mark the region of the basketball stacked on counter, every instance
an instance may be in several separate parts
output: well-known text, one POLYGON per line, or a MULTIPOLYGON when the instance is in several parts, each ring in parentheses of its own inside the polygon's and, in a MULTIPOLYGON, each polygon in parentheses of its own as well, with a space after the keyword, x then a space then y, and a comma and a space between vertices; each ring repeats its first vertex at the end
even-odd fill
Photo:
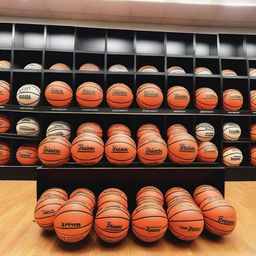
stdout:
POLYGON ((129 230, 130 222, 130 215, 128 209, 128 199, 126 194, 121 190, 117 188, 107 188, 100 193, 97 200, 97 211, 95 216, 94 227, 95 232, 100 239, 108 243, 114 243, 118 242, 122 240, 126 237, 129 230))
POLYGON ((60 188, 50 188, 43 193, 37 203, 34 212, 34 217, 36 222, 42 229, 50 231, 55 231, 59 239, 65 242, 69 243, 73 243, 78 242, 84 239, 89 233, 93 224, 93 213, 96 201, 95 195, 89 189, 83 188, 79 188, 75 190, 71 193, 69 197, 66 191, 60 188))

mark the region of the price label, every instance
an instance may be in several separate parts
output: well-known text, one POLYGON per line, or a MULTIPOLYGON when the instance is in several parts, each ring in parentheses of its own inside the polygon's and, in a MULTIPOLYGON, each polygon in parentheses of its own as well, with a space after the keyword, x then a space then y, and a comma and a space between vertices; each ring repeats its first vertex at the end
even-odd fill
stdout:
POLYGON ((228 114, 240 114, 240 111, 228 111, 228 114))
POLYGON ((128 112, 128 110, 126 109, 112 109, 112 112, 128 112))
POLYGON ((5 109, 5 106, 0 105, 0 109, 5 109))
POLYGON ((184 110, 173 110, 174 113, 186 113, 186 111, 184 110))
POLYGON ((208 110, 201 110, 200 113, 205 113, 209 114, 214 113, 214 111, 208 110))
POLYGON ((67 109, 65 108, 53 108, 50 110, 55 111, 67 111, 67 109))
POLYGON ((97 112, 100 110, 98 109, 90 109, 82 108, 81 111, 92 112, 97 112))
POLYGON ((158 113, 158 110, 151 110, 143 109, 142 112, 151 113, 158 113))
POLYGON ((21 105, 20 109, 25 110, 34 110, 34 107, 22 107, 21 105))

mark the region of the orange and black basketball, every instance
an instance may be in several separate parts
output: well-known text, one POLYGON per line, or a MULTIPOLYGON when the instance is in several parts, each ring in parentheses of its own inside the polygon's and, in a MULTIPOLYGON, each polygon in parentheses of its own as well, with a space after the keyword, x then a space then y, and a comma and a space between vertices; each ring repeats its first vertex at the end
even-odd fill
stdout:
POLYGON ((11 86, 7 81, 1 80, 0 81, 0 105, 3 105, 9 103, 10 98, 10 94, 11 86))
POLYGON ((170 108, 175 109, 185 109, 189 105, 190 99, 190 95, 188 91, 185 87, 179 86, 174 86, 170 88, 169 88, 167 92, 167 102, 170 108))
POLYGON ((19 163, 23 165, 33 165, 37 163, 38 161, 38 146, 33 144, 24 144, 18 148, 16 154, 16 158, 19 163))
POLYGON ((10 128, 11 124, 10 123, 10 117, 8 115, 4 114, 0 114, 0 132, 2 133, 7 132, 10 128))
POLYGON ((91 133, 96 135, 100 137, 101 139, 103 136, 103 132, 102 127, 98 124, 94 122, 85 122, 78 126, 78 127, 76 132, 77 136, 82 134, 85 133, 91 133))
POLYGON ((228 89, 223 92, 223 108, 224 110, 233 111, 241 109, 241 108, 243 104, 243 97, 239 90, 233 89, 228 89))
POLYGON ((217 160, 218 154, 218 150, 215 144, 211 142, 203 142, 199 144, 198 148, 198 152, 197 159, 198 161, 207 162, 215 162, 217 160))
POLYGON ((107 131, 107 137, 109 138, 114 135, 119 134, 124 134, 130 136, 131 136, 131 131, 126 125, 120 124, 114 124, 110 126, 107 131))
POLYGON ((197 89, 195 93, 195 104, 198 109, 209 110, 215 109, 218 103, 218 96, 215 91, 210 88, 203 87, 198 89, 197 89))
POLYGON ((6 143, 2 142, 0 142, 0 165, 5 165, 9 163, 11 155, 11 150, 10 146, 6 143))

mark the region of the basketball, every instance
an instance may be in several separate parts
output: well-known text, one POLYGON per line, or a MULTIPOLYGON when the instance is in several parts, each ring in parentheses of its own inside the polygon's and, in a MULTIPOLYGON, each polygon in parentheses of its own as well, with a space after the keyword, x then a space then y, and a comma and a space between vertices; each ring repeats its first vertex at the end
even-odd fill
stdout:
POLYGON ((96 64, 92 63, 86 63, 82 65, 81 65, 79 69, 81 71, 100 71, 100 69, 96 64))
POLYGON ((212 186, 208 185, 203 185, 198 187, 194 190, 193 197, 195 203, 202 208, 202 205, 201 205, 206 199, 211 198, 218 198, 223 199, 223 197, 219 190, 212 186))
POLYGON ((0 132, 3 133, 7 132, 10 128, 11 124, 10 123, 10 117, 8 115, 4 114, 0 114, 0 132))
POLYGON ((239 125, 235 123, 231 123, 232 122, 228 123, 225 123, 223 126, 223 138, 228 141, 234 141, 239 140, 241 133, 241 129, 239 125))
POLYGON ((145 205, 146 204, 156 204, 162 207, 164 203, 164 201, 158 198, 150 196, 146 196, 141 198, 137 200, 136 199, 137 206, 145 205))
POLYGON ((80 241, 84 239, 89 233, 91 229, 93 222, 93 215, 91 211, 84 203, 72 199, 67 201, 60 207, 56 213, 54 221, 54 228, 58 238, 65 242, 71 243, 75 243, 80 241))
POLYGON ((85 133, 91 133, 96 135, 100 137, 101 139, 103 136, 103 131, 100 125, 94 122, 85 122, 78 126, 77 130, 76 132, 77 136, 82 134, 85 133))
POLYGON ((113 72, 128 72, 128 69, 123 65, 119 64, 115 64, 115 65, 110 66, 108 70, 108 71, 113 72))
POLYGON ((35 136, 35 137, 39 136, 40 132, 40 126, 38 121, 33 118, 27 117, 26 117, 19 120, 16 126, 16 131, 18 135, 29 136, 35 136))
POLYGON ((205 67, 197 67, 195 70, 195 74, 198 75, 212 75, 212 71, 209 69, 205 67))
POLYGON ((144 65, 146 66, 141 66, 143 67, 139 68, 137 72, 158 72, 158 69, 156 67, 149 65, 144 65))
POLYGON ((71 87, 66 83, 62 81, 54 81, 47 86, 45 90, 45 97, 48 103, 53 106, 58 107, 68 107, 71 103, 73 95, 73 92, 71 87))
POLYGON ((78 164, 83 165, 94 165, 98 163, 101 159, 103 157, 104 151, 104 144, 103 140, 99 137, 94 135, 95 134, 85 133, 87 134, 82 134, 75 138, 72 143, 71 149, 71 153, 72 157, 78 164))
POLYGON ((218 150, 215 144, 211 142, 201 142, 198 147, 198 151, 197 160, 203 162, 216 162, 218 155, 218 150))
POLYGON ((164 162, 167 156, 168 151, 166 142, 161 138, 157 136, 150 136, 144 140, 139 143, 137 151, 139 160, 144 164, 149 166, 153 166, 158 165, 164 162))
POLYGON ((106 204, 107 203, 114 202, 112 203, 117 202, 123 205, 126 209, 128 208, 128 204, 127 199, 117 194, 113 193, 104 193, 106 194, 101 194, 98 198, 97 203, 97 207, 100 208, 106 204))
POLYGON ((40 145, 39 143, 38 154, 39 160, 45 165, 51 167, 56 167, 65 164, 70 158, 70 151, 71 145, 69 141, 62 137, 56 136, 50 136, 41 141, 40 145))
POLYGON ((165 199, 167 206, 173 199, 177 199, 181 197, 182 195, 182 197, 187 196, 192 199, 191 195, 190 194, 186 189, 179 187, 173 187, 169 189, 168 189, 165 194, 165 199))
POLYGON ((88 198, 88 200, 92 202, 93 207, 95 207, 96 202, 96 198, 93 192, 90 190, 86 188, 79 188, 77 189, 76 189, 70 194, 69 199, 71 199, 76 196, 84 196, 88 198))
POLYGON ((196 126, 196 137, 199 141, 203 142, 205 141, 209 141, 213 138, 215 134, 215 130, 213 126, 211 124, 207 123, 201 123, 197 125, 196 126))
POLYGON ((137 89, 136 96, 136 100, 139 107, 143 109, 157 109, 162 105, 163 99, 163 94, 161 88, 156 85, 151 83, 147 83, 142 85, 137 89))
POLYGON ((202 87, 195 91, 195 106, 199 109, 206 110, 210 110, 215 109, 218 103, 218 96, 215 91, 210 88, 202 87))
POLYGON ((101 87, 101 86, 94 82, 85 82, 78 87, 76 91, 76 99, 80 107, 89 107, 93 108, 94 107, 98 107, 101 103, 103 99, 103 91, 101 87))
POLYGON ((38 63, 31 63, 27 64, 24 68, 25 69, 37 70, 42 69, 42 65, 38 63))
POLYGON ((53 136, 59 136, 63 137, 68 140, 70 139, 71 133, 71 127, 67 122, 61 121, 53 121, 48 127, 46 131, 46 137, 53 136))
POLYGON ((211 201, 203 207, 202 208, 202 212, 204 217, 205 223, 205 228, 210 232, 216 235, 221 236, 227 235, 229 234, 235 229, 236 225, 236 212, 234 208, 226 201, 224 199, 221 199, 217 200, 213 200, 211 201))
POLYGON ((100 198, 105 195, 113 195, 111 194, 117 195, 121 197, 126 201, 128 200, 127 195, 121 190, 117 188, 108 188, 104 190, 99 194, 98 198, 100 198))
POLYGON ((38 146, 31 144, 24 144, 18 148, 16 152, 16 158, 18 162, 22 165, 33 165, 37 163, 38 161, 38 146))
POLYGON ((173 67, 169 67, 166 71, 167 73, 176 74, 185 74, 186 73, 184 69, 178 66, 171 66, 173 67))
POLYGON ((51 196, 58 196, 62 198, 62 199, 66 201, 68 199, 68 195, 66 191, 64 189, 56 187, 52 187, 48 189, 43 192, 39 200, 46 197, 51 196))
POLYGON ((113 136, 108 139, 105 145, 105 155, 108 161, 113 164, 122 166, 123 165, 127 165, 131 163, 132 163, 136 156, 137 151, 135 141, 134 143, 133 139, 126 135, 122 134, 118 134, 113 136))
POLYGON ((201 211, 194 203, 185 202, 183 203, 178 203, 172 206, 168 207, 167 211, 168 217, 168 224, 170 232, 176 237, 182 240, 189 241, 196 239, 202 233, 204 226, 204 220, 203 215, 201 211))
POLYGON ((250 160, 251 164, 255 166, 256 164, 256 147, 255 146, 251 148, 250 153, 250 160))
POLYGON ((9 103, 10 98, 10 94, 11 86, 7 81, 1 80, 0 81, 0 105, 6 104, 9 103))
POLYGON ((256 124, 252 124, 250 128, 250 138, 252 141, 256 141, 256 124))
POLYGON ((254 111, 256 110, 256 90, 251 90, 250 93, 250 109, 254 111))
POLYGON ((40 97, 41 91, 39 87, 35 85, 31 84, 27 84, 22 86, 18 89, 16 96, 17 102, 22 106, 37 106, 40 100, 40 97))
POLYGON ((97 211, 94 223, 94 229, 99 238, 106 242, 111 243, 115 243, 120 241, 124 239, 128 233, 130 221, 130 215, 128 211, 125 207, 121 206, 118 204, 113 204, 115 205, 111 205, 104 207, 101 208, 97 211))
POLYGON ((125 125, 121 124, 114 124, 110 126, 107 131, 107 137, 109 138, 114 135, 119 134, 124 134, 131 137, 131 132, 129 128, 125 125))
POLYGON ((58 210, 65 202, 65 200, 60 197, 45 197, 38 201, 34 210, 34 217, 35 221, 42 229, 51 231, 54 230, 54 221, 55 215, 58 210))
POLYGON ((249 68, 250 77, 251 76, 256 76, 256 68, 249 68))
POLYGON ((175 109, 184 109, 189 105, 190 99, 190 95, 188 91, 185 87, 179 86, 174 86, 170 88, 169 88, 167 92, 167 102, 170 108, 175 109))
POLYGON ((57 64, 53 64, 49 69, 50 70, 55 70, 66 71, 70 71, 71 70, 70 67, 63 63, 55 63, 57 64))
POLYGON ((221 71, 222 76, 227 77, 236 77, 237 75, 238 74, 234 71, 229 69, 226 69, 221 71))
POLYGON ((172 135, 176 134, 177 133, 188 133, 188 131, 186 127, 184 125, 180 124, 172 124, 174 125, 170 125, 167 130, 167 138, 168 138, 172 135))
POLYGON ((132 217, 132 230, 135 236, 141 240, 145 242, 154 242, 160 240, 164 235, 167 229, 168 222, 166 213, 162 207, 155 204, 144 204, 146 205, 141 205, 136 208, 133 212, 132 217))
POLYGON ((170 160, 176 163, 181 164, 188 164, 192 163, 195 159, 197 155, 198 151, 198 147, 196 141, 192 135, 183 133, 177 133, 177 134, 170 136, 168 140, 168 155, 170 160))
POLYGON ((142 125, 141 125, 137 131, 137 138, 139 139, 144 135, 150 133, 156 133, 160 135, 160 132, 158 128, 155 124, 151 123, 147 123, 142 125))
POLYGON ((243 97, 241 93, 238 90, 234 89, 228 89, 223 92, 223 109, 229 111, 231 111, 240 110, 243 104, 243 97))
POLYGON ((225 147, 223 151, 223 161, 224 165, 229 166, 239 166, 243 160, 243 155, 240 149, 233 147, 225 147))
POLYGON ((145 197, 152 197, 162 201, 162 202, 164 201, 164 197, 162 192, 157 188, 153 186, 146 186, 142 188, 137 192, 136 197, 136 202, 141 199, 145 197))
POLYGON ((131 89, 126 85, 122 83, 116 83, 109 87, 106 94, 106 100, 109 107, 114 108, 129 108, 132 103, 133 99, 133 93, 131 89))
POLYGON ((0 60, 0 69, 10 69, 11 67, 11 62, 6 60, 0 60))
POLYGON ((10 146, 6 143, 2 142, 0 142, 0 165, 4 165, 8 164, 10 160, 11 150, 10 146))

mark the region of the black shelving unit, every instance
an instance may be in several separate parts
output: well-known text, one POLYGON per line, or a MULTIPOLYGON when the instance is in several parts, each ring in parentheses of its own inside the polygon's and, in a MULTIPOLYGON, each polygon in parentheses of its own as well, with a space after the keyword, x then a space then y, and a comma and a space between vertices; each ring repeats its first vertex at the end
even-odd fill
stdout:
MULTIPOLYGON (((256 122, 256 111, 249 110, 248 99, 249 91, 256 88, 256 79, 249 76, 249 67, 256 67, 256 35, 213 34, 141 31, 106 29, 63 26, 1 23, 0 28, 0 59, 12 61, 11 69, 0 69, 0 78, 9 82, 12 86, 11 102, 7 105, 0 106, 0 112, 9 114, 12 122, 12 128, 8 133, 0 135, 0 141, 7 141, 13 149, 10 165, 0 169, 9 168, 1 177, 6 178, 17 177, 17 173, 21 174, 24 170, 33 170, 32 178, 34 178, 36 167, 23 167, 18 164, 15 158, 15 151, 20 143, 30 142, 37 143, 44 137, 47 126, 53 121, 62 120, 69 122, 73 128, 86 121, 94 121, 99 123, 105 131, 109 125, 117 122, 128 123, 135 138, 135 132, 139 125, 145 122, 154 122, 158 124, 164 138, 167 127, 174 123, 182 123, 189 128, 189 132, 193 134, 196 124, 203 122, 210 122, 215 128, 216 134, 213 140, 219 148, 220 153, 226 145, 238 146, 246 156, 241 166, 237 168, 226 168, 221 165, 221 155, 218 159, 217 166, 198 163, 188 167, 174 165, 167 160, 165 164, 159 167, 146 167, 139 163, 123 169, 118 167, 107 167, 107 163, 103 162, 97 167, 83 167, 73 166, 54 169, 48 168, 38 168, 37 173, 39 186, 38 191, 39 195, 46 186, 66 184, 65 180, 72 176, 74 185, 80 180, 73 176, 88 178, 83 180, 84 184, 90 183, 90 178, 94 187, 107 177, 108 185, 120 184, 124 186, 138 182, 137 184, 152 183, 164 186, 165 183, 186 186, 190 189, 189 183, 197 184, 210 183, 220 188, 224 192, 225 169, 228 173, 226 179, 232 179, 232 172, 237 173, 245 169, 255 172, 254 167, 247 168, 250 164, 248 155, 249 149, 254 142, 250 141, 249 128, 250 124, 256 122), (154 110, 145 110, 139 109, 135 101, 129 109, 110 109, 104 100, 98 108, 80 108, 74 98, 70 107, 64 108, 51 107, 43 97, 45 88, 53 80, 59 80, 67 82, 74 91, 82 82, 93 81, 102 86, 104 93, 112 83, 120 82, 127 83, 135 94, 137 88, 143 83, 150 82, 156 83, 162 89, 165 96, 168 89, 172 86, 181 85, 187 88, 191 96, 191 102, 186 110, 173 110, 169 108, 165 99, 160 109, 154 110), (35 107, 23 107, 18 105, 16 99, 16 90, 25 83, 33 83, 41 88, 42 96, 39 105, 35 107), (218 107, 214 110, 197 110, 194 105, 194 91, 201 87, 210 87, 218 93, 219 97, 218 107), (35 116, 41 124, 41 132, 39 138, 32 138, 15 135, 15 126, 18 120, 26 116, 35 116), (221 109, 222 103, 222 91, 229 88, 238 88, 244 96, 245 102, 241 110, 237 111, 225 111, 221 109), (223 122, 228 121, 240 123, 243 131, 240 141, 230 143, 223 140, 221 135, 223 122), (79 71, 80 65, 91 62, 99 66, 100 72, 79 71), (71 71, 61 71, 49 70, 50 66, 61 61, 70 67, 71 71), (115 64, 124 64, 128 69, 128 73, 109 72, 108 68, 115 64), (160 71, 156 73, 140 73, 136 71, 143 65, 153 65, 160 71), (179 66, 185 69, 186 74, 170 74, 165 71, 171 66, 179 66), (213 75, 195 75, 195 67, 204 66, 212 71, 213 75), (239 76, 234 78, 226 78, 221 75, 221 69, 233 69, 239 76), (23 70, 24 66, 32 62, 36 62, 42 65, 43 70, 23 70), (125 183, 121 173, 126 173, 130 177, 125 183)), ((75 134, 75 129, 72 130, 72 139, 75 134)), ((28 178, 27 173, 23 178, 28 178)))

